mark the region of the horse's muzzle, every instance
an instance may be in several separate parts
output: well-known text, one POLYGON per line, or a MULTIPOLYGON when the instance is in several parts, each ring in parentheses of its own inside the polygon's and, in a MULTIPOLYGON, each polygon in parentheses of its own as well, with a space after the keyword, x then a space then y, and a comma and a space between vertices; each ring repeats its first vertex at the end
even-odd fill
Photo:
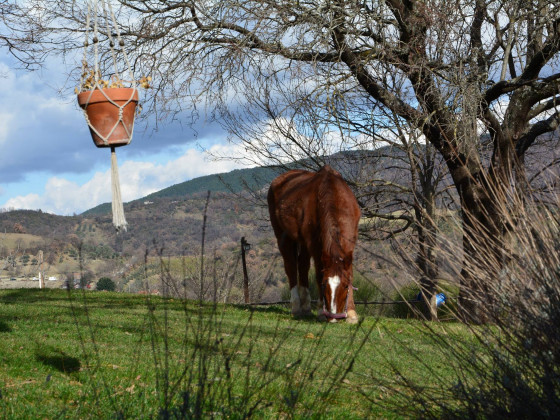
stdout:
POLYGON ((332 313, 327 311, 323 311, 323 315, 330 321, 331 320, 345 319, 347 318, 347 314, 346 312, 340 313, 332 313))

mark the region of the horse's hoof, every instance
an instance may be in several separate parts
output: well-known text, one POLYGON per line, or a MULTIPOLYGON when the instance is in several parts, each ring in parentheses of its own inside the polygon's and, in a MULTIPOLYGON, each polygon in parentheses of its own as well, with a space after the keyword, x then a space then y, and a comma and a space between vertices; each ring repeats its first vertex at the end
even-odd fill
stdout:
POLYGON ((336 323, 339 321, 335 318, 331 318, 329 321, 329 323, 336 323))
POLYGON ((350 324, 357 324, 359 319, 358 315, 357 314, 354 310, 349 310, 347 313, 347 315, 346 322, 350 324))

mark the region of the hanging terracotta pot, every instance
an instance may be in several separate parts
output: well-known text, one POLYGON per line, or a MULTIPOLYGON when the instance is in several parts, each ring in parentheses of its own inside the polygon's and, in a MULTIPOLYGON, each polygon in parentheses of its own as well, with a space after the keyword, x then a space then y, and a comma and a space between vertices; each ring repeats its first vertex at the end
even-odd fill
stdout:
POLYGON ((105 89, 97 89, 84 92, 78 94, 78 100, 80 107, 84 110, 92 138, 97 147, 116 147, 126 145, 130 143, 133 131, 135 112, 139 97, 137 89, 131 88, 107 88, 105 89))

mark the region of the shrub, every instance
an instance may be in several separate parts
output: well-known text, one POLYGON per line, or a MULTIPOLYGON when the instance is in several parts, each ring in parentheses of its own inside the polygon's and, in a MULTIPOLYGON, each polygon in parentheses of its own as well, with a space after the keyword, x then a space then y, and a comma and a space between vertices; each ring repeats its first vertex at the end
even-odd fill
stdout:
MULTIPOLYGON (((421 288, 417 283, 411 283, 395 291, 391 297, 393 301, 404 302, 391 305, 385 313, 389 317, 406 319, 413 318, 430 319, 430 315, 427 307, 418 298, 421 288), (410 304, 404 303, 406 300, 410 304)), ((457 296, 459 293, 459 289, 457 285, 452 284, 439 280, 436 293, 444 293, 446 297, 445 304, 438 307, 438 318, 441 320, 456 320, 455 314, 457 313, 457 296)))
POLYGON ((26 230, 21 223, 15 223, 13 227, 13 232, 16 233, 21 233, 23 234, 28 232, 26 230))
POLYGON ((104 277, 100 278, 97 284, 97 290, 100 290, 113 291, 116 289, 116 285, 113 280, 107 277, 104 277))
MULTIPOLYGON (((356 271, 354 273, 353 287, 355 287, 354 296, 354 302, 383 302, 388 300, 385 295, 376 283, 356 271)), ((385 315, 388 305, 376 304, 366 304, 362 305, 357 305, 356 310, 360 316, 374 316, 385 315)))
POLYGON ((418 285, 413 283, 396 290, 391 297, 393 302, 410 302, 409 304, 405 303, 396 303, 389 306, 386 315, 390 317, 406 319, 416 317, 421 309, 424 305, 418 302, 418 296, 420 289, 418 285))
MULTIPOLYGON (((504 240, 497 259, 489 252, 487 258, 469 262, 467 275, 472 279, 471 288, 464 287, 472 305, 488 322, 482 325, 470 324, 470 337, 462 337, 434 324, 425 323, 429 328, 429 338, 437 347, 440 357, 448 368, 455 371, 455 383, 450 383, 434 374, 434 385, 428 389, 412 379, 408 372, 394 371, 395 378, 388 387, 406 396, 403 405, 388 407, 400 415, 426 418, 560 418, 560 248, 560 216, 557 204, 548 210, 542 206, 523 203, 521 211, 515 215, 515 220, 509 220, 512 227, 510 240, 504 240)), ((447 309, 448 313, 457 315, 452 306, 447 309)), ((406 290, 402 296, 410 296, 406 290)), ((414 353, 414 345, 409 352, 414 353)))

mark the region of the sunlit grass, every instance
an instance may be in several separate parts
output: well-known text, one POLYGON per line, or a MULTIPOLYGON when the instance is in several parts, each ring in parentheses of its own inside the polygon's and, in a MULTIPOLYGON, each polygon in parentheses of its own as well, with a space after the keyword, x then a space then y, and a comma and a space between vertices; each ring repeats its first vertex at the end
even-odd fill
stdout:
MULTIPOLYGON (((392 416, 371 403, 380 399, 402 398, 381 384, 399 369, 408 372, 414 380, 429 386, 434 373, 452 383, 453 372, 440 357, 432 339, 423 332, 425 327, 418 321, 369 318, 356 327, 342 323, 328 325, 319 323, 313 318, 293 320, 287 308, 278 306, 250 309, 243 306, 199 305, 178 300, 99 292, 69 294, 61 290, 0 290, 0 406, 4 418, 147 418, 189 411, 193 417, 201 413, 206 417, 288 417, 355 418, 392 416)), ((437 326, 465 336, 466 330, 457 323, 437 326)))

